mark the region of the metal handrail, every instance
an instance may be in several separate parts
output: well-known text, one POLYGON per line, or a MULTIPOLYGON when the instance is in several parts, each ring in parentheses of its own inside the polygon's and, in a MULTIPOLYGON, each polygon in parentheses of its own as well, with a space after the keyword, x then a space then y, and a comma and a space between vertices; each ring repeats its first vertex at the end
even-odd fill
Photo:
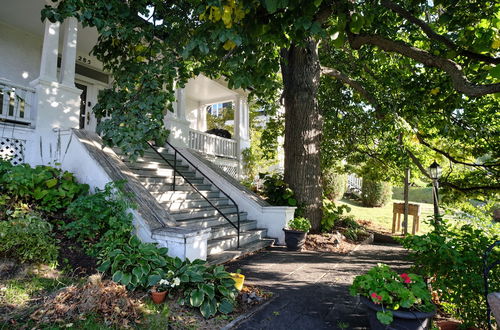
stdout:
POLYGON ((483 255, 483 274, 484 282, 485 296, 487 307, 487 317, 488 329, 490 330, 492 329, 491 320, 491 309, 488 300, 489 288, 488 281, 489 273, 495 266, 500 265, 500 260, 497 260, 492 263, 488 263, 488 258, 493 250, 496 246, 500 245, 500 240, 497 240, 487 248, 483 255))
POLYGON ((172 165, 169 160, 164 157, 150 142, 146 142, 155 152, 161 158, 172 167, 174 171, 174 175, 172 187, 173 191, 175 191, 176 185, 176 172, 197 192, 224 218, 237 230, 237 247, 240 248, 240 215, 239 208, 235 201, 225 192, 218 186, 206 175, 195 165, 190 161, 172 145, 168 142, 166 142, 168 146, 174 150, 174 164, 172 165), (222 193, 233 203, 236 209, 237 217, 237 226, 216 206, 205 196, 201 192, 198 188, 191 183, 188 178, 183 175, 177 168, 177 155, 179 155, 188 163, 199 173, 206 179, 222 193))

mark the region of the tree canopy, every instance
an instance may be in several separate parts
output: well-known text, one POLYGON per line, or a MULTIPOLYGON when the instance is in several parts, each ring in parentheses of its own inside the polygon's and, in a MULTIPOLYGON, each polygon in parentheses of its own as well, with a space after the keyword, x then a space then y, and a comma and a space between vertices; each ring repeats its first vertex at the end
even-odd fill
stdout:
MULTIPOLYGON (((498 166, 498 100, 500 71, 499 56, 500 2, 487 0, 381 1, 309 0, 182 0, 171 2, 161 0, 60 0, 55 8, 47 7, 42 15, 54 21, 75 15, 85 26, 95 26, 99 32, 99 40, 93 52, 115 78, 113 87, 100 94, 96 114, 102 117, 111 113, 111 119, 101 121, 99 128, 106 142, 118 146, 135 157, 140 154, 147 139, 163 140, 167 136, 163 126, 163 114, 174 99, 173 86, 183 86, 187 79, 201 72, 210 77, 225 76, 230 87, 252 88, 254 96, 261 102, 275 103, 280 95, 285 106, 285 178, 306 208, 305 215, 313 221, 313 229, 318 229, 321 216, 321 187, 320 146, 321 135, 335 139, 330 129, 337 129, 348 142, 349 136, 359 139, 352 146, 363 146, 360 151, 369 154, 373 145, 390 156, 402 148, 412 160, 420 148, 429 148, 447 159, 483 170, 471 172, 480 182, 486 172, 488 180, 496 175, 498 166), (319 93, 332 92, 342 108, 317 99, 321 75, 333 78, 339 83, 326 84, 319 93), (327 116, 327 133, 323 130, 320 105, 334 113, 327 116), (360 143, 365 137, 371 141, 360 143)), ((467 184, 472 177, 467 175, 453 182, 467 184)))

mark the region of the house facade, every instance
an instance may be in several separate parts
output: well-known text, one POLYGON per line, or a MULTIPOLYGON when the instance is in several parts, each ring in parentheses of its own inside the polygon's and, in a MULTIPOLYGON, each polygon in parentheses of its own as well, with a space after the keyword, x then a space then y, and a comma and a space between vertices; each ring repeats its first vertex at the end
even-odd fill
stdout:
POLYGON ((153 241, 168 247, 172 255, 192 258, 204 258, 231 250, 235 256, 241 247, 270 237, 282 243, 281 229, 293 215, 293 208, 279 208, 270 206, 238 185, 241 167, 241 151, 249 146, 249 108, 245 90, 230 90, 224 80, 213 80, 201 75, 190 80, 184 88, 177 89, 174 110, 165 116, 165 125, 170 132, 168 145, 156 150, 150 150, 135 164, 130 163, 116 151, 103 147, 99 138, 95 133, 97 122, 92 110, 96 103, 99 90, 106 88, 112 83, 112 76, 102 69, 102 64, 89 53, 96 42, 99 33, 93 28, 82 28, 75 18, 68 18, 64 23, 40 21, 40 12, 46 2, 42 0, 17 0, 4 3, 0 12, 0 156, 14 163, 28 163, 32 165, 54 164, 75 173, 79 179, 93 187, 102 187, 105 183, 118 179, 128 179, 128 189, 138 196, 139 208, 134 214, 135 233, 144 241, 153 241), (230 102, 234 108, 234 135, 229 139, 205 133, 207 129, 207 107, 230 102), (247 225, 248 243, 245 240, 243 224, 247 225))

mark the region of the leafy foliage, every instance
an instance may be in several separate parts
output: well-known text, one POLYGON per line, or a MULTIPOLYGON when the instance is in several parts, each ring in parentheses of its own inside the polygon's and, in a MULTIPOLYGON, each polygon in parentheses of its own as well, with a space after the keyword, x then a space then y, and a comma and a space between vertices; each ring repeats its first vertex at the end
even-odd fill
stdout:
POLYGON ((371 268, 366 274, 357 276, 354 280, 350 290, 352 296, 360 295, 366 297, 376 304, 379 304, 387 310, 381 312, 377 312, 377 318, 383 324, 388 325, 393 322, 392 310, 399 310, 400 308, 427 312, 433 311, 436 307, 432 304, 431 295, 426 284, 421 276, 412 273, 408 274, 404 273, 399 275, 388 266, 380 263, 379 265, 371 268))
POLYGON ((311 229, 311 224, 309 220, 303 217, 297 217, 288 222, 287 226, 292 230, 307 232, 311 229))
POLYGON ((364 206, 375 207, 379 207, 384 205, 391 200, 392 196, 392 186, 389 182, 373 181, 364 177, 362 185, 362 193, 361 195, 364 206))
POLYGON ((235 283, 228 272, 225 271, 223 266, 206 266, 205 261, 197 260, 190 262, 188 259, 183 262, 177 258, 173 260, 173 267, 175 276, 180 278, 181 282, 179 289, 183 292, 183 297, 178 301, 182 305, 187 305, 192 307, 199 308, 202 315, 206 318, 212 317, 218 312, 225 314, 231 313, 234 307, 237 291, 234 285, 235 283))
POLYGON ((328 198, 334 201, 341 199, 347 189, 347 174, 336 173, 334 168, 331 168, 323 170, 322 178, 324 195, 328 198))
POLYGON ((111 229, 116 241, 118 232, 123 233, 123 236, 128 236, 131 231, 132 215, 127 211, 132 206, 127 198, 128 197, 123 191, 123 182, 115 182, 113 183, 108 183, 103 190, 96 188, 94 194, 83 195, 71 203, 67 209, 65 214, 73 219, 62 228, 67 236, 85 244, 88 246, 99 242, 104 235, 111 229))
POLYGON ((38 215, 34 213, 29 213, 23 210, 17 210, 13 212, 10 210, 8 219, 4 221, 0 221, 0 239, 2 243, 0 245, 0 255, 19 260, 21 262, 47 263, 52 264, 56 263, 58 254, 57 241, 53 236, 51 224, 44 220, 38 215))
POLYGON ((262 192, 266 199, 271 205, 278 206, 297 206, 297 201, 292 190, 284 180, 282 173, 275 173, 273 174, 260 174, 260 178, 264 180, 263 185, 263 190, 262 192))
POLYGON ((0 159, 0 196, 0 213, 19 203, 24 203, 29 205, 38 210, 46 212, 54 212, 65 209, 72 201, 80 195, 88 191, 88 185, 77 183, 76 179, 73 174, 50 166, 37 166, 33 168, 26 164, 19 165, 15 166, 6 161, 0 159))
MULTIPOLYGON (((465 326, 474 326, 480 328, 487 328, 484 315, 486 315, 486 304, 484 294, 483 265, 482 257, 488 246, 500 238, 500 228, 498 223, 479 228, 471 224, 459 224, 455 228, 440 218, 440 225, 436 227, 434 231, 421 236, 408 236, 402 240, 404 247, 410 249, 412 260, 416 269, 425 277, 429 279, 433 290, 438 293, 438 298, 443 309, 454 317, 463 321, 465 326)), ((490 273, 489 281, 491 288, 498 288, 500 284, 500 272, 494 269, 490 273)), ((500 260, 500 249, 496 248, 491 255, 491 260, 500 260)))
POLYGON ((344 211, 349 212, 350 210, 349 206, 345 205, 336 206, 332 200, 324 198, 323 201, 323 216, 321 224, 321 232, 331 232, 333 229, 336 223, 341 217, 343 215, 344 211))

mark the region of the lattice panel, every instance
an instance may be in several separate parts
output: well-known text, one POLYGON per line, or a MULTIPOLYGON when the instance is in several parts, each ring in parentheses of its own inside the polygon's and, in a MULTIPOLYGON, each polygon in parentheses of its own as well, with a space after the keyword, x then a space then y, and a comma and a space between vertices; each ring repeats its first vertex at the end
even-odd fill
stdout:
POLYGON ((5 137, 0 137, 0 158, 8 160, 14 165, 16 165, 24 163, 24 154, 26 141, 18 139, 5 137))
POLYGON ((237 167, 229 165, 215 164, 225 172, 231 176, 236 179, 238 179, 238 172, 237 167))

